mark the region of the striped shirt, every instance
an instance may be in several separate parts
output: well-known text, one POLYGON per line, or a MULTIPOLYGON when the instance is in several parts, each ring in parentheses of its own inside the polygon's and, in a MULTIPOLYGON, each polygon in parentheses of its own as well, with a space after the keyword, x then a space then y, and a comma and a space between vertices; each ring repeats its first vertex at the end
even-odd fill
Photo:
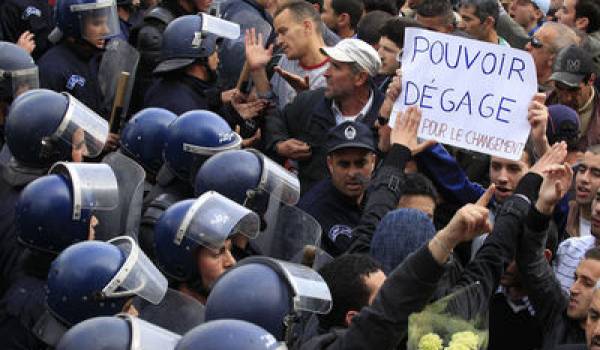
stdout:
POLYGON ((597 240, 592 236, 585 236, 581 237, 572 237, 562 242, 559 246, 553 264, 554 270, 556 277, 560 283, 563 290, 568 293, 571 286, 575 280, 574 274, 577 267, 588 249, 593 248, 597 240))

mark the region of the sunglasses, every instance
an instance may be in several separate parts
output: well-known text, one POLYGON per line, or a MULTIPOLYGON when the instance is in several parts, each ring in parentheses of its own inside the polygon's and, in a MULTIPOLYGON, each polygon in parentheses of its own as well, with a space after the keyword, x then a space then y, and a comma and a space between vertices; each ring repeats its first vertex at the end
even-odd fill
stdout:
POLYGON ((384 126, 388 124, 389 118, 384 117, 380 116, 377 119, 378 123, 380 126, 384 126))
POLYGON ((537 48, 538 49, 542 48, 544 45, 537 37, 533 36, 530 39, 530 43, 533 48, 537 48))

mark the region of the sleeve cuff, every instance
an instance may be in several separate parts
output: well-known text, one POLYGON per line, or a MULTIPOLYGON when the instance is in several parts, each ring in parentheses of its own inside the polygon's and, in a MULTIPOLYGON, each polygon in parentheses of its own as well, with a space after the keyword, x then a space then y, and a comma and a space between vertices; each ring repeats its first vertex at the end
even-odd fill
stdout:
POLYGON ((531 203, 534 203, 537 198, 540 186, 543 180, 543 178, 539 175, 532 172, 528 173, 521 179, 516 188, 514 194, 520 194, 525 196, 529 199, 531 203))
POLYGON ((405 164, 411 159, 412 155, 410 149, 403 145, 398 144, 394 144, 388 153, 385 157, 383 164, 385 166, 389 166, 397 168, 404 168, 405 164))

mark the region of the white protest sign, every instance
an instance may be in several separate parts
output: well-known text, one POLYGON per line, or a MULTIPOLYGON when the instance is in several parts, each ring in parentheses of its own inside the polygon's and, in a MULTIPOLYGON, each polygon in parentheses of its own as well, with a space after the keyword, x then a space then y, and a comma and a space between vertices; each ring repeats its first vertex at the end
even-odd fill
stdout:
POLYGON ((534 61, 529 53, 507 47, 416 28, 407 28, 402 57, 402 91, 394 106, 389 125, 393 125, 398 111, 402 111, 411 105, 416 105, 423 111, 418 136, 424 139, 434 139, 440 142, 471 150, 514 160, 520 159, 530 130, 527 115, 528 106, 537 90, 537 81, 534 61))

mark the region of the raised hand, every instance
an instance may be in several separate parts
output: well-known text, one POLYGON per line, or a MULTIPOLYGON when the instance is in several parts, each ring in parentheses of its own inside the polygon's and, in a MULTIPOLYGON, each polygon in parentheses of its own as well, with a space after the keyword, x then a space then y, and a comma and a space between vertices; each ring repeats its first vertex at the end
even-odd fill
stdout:
POLYGON ((283 157, 297 160, 309 158, 311 154, 310 146, 304 142, 293 138, 285 141, 279 142, 276 146, 276 151, 279 155, 283 157))
POLYGON ((274 71, 278 73, 291 87, 295 89, 298 93, 302 91, 307 90, 310 88, 309 76, 302 77, 298 75, 283 70, 280 66, 274 67, 274 71))
POLYGON ((561 164, 565 161, 567 154, 567 146, 565 142, 559 142, 561 143, 556 143, 532 166, 529 171, 535 173, 539 174, 540 176, 544 176, 544 172, 547 168, 556 164, 561 164))
POLYGON ((417 133, 422 114, 420 109, 415 106, 409 106, 405 112, 400 111, 396 118, 394 127, 391 132, 390 137, 390 144, 400 144, 405 146, 410 149, 413 156, 419 153, 435 143, 432 139, 418 145, 417 137, 417 133))
POLYGON ((245 37, 245 49, 246 61, 251 71, 255 71, 264 68, 268 64, 272 57, 273 45, 271 45, 265 50, 262 35, 256 33, 255 27, 250 29, 246 30, 245 37))
POLYGON ((28 31, 24 31, 20 36, 16 44, 27 51, 30 55, 33 52, 36 46, 34 39, 34 34, 28 31))
POLYGON ((547 215, 551 215, 554 207, 564 196, 570 187, 573 179, 573 169, 567 164, 555 164, 548 167, 544 170, 544 179, 540 188, 538 200, 536 202, 536 209, 541 213, 547 215))
POLYGON ((531 135, 535 149, 537 155, 541 156, 549 150, 550 146, 546 134, 549 114, 548 109, 544 104, 545 100, 545 94, 541 93, 537 93, 533 98, 528 108, 528 120, 531 126, 531 135))

